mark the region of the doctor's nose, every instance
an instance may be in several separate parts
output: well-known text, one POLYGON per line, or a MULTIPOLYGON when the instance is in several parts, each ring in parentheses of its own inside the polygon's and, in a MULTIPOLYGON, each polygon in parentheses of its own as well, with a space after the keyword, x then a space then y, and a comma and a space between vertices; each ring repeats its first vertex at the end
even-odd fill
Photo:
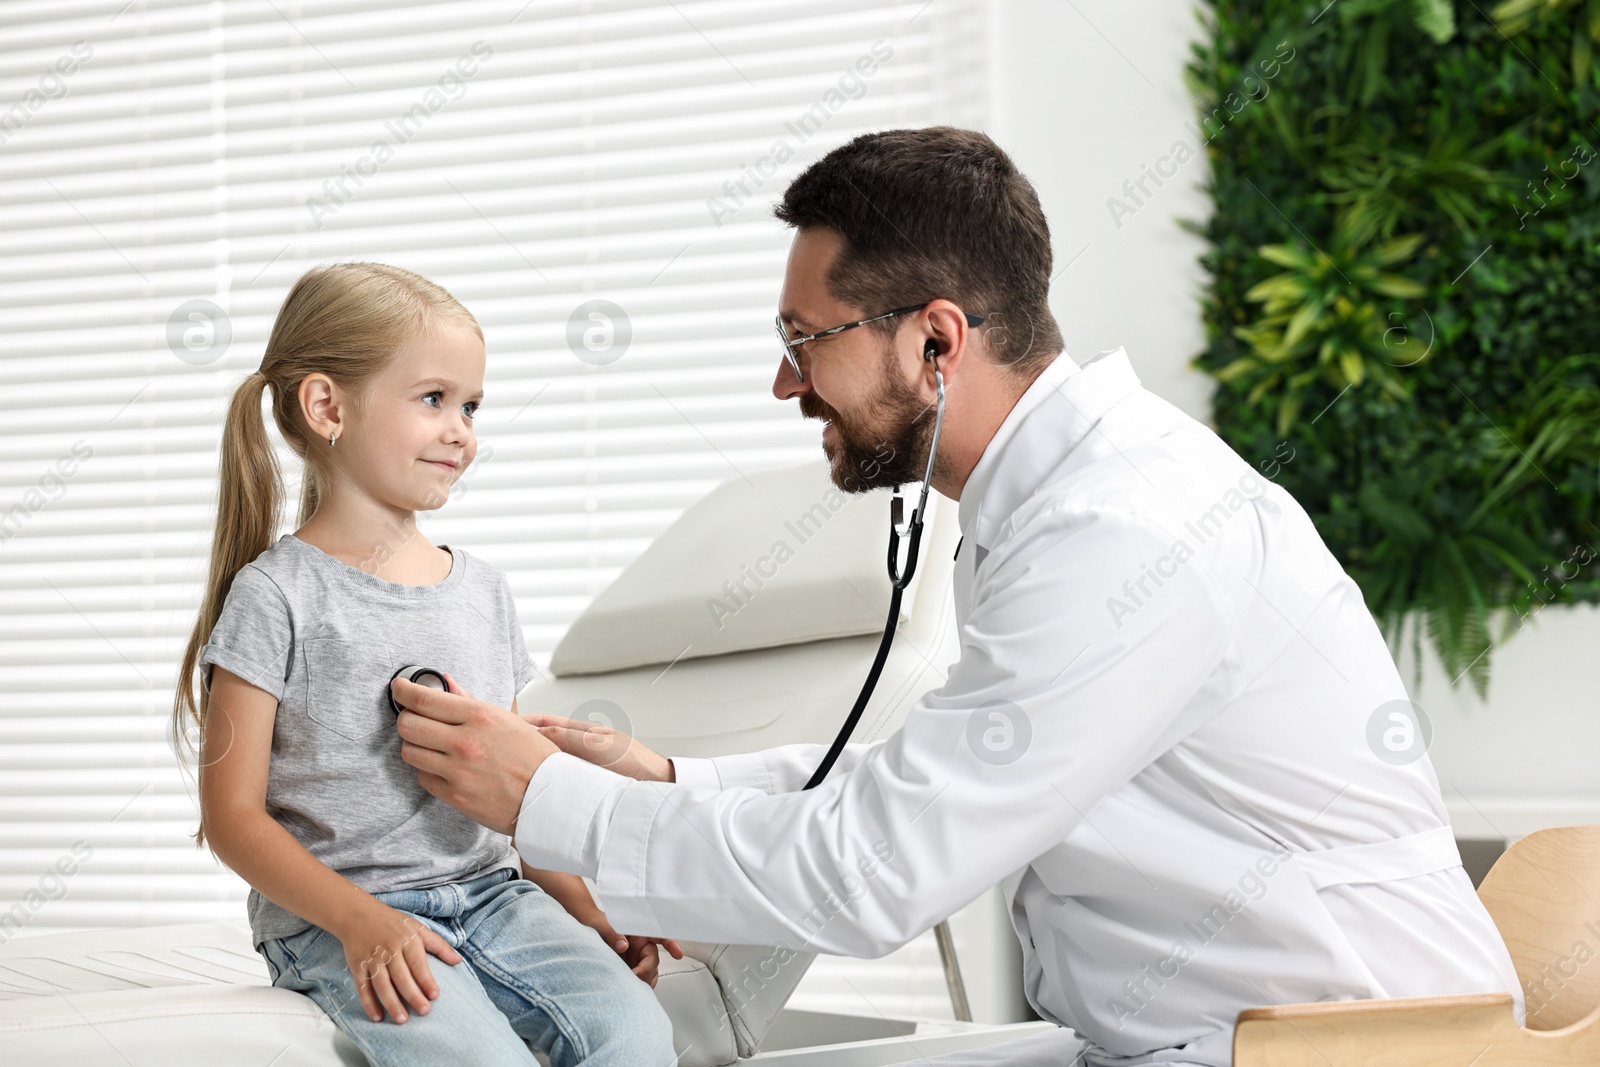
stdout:
POLYGON ((811 384, 809 380, 801 382, 788 360, 780 356, 778 360, 778 366, 772 387, 772 393, 779 400, 793 399, 811 392, 811 384))

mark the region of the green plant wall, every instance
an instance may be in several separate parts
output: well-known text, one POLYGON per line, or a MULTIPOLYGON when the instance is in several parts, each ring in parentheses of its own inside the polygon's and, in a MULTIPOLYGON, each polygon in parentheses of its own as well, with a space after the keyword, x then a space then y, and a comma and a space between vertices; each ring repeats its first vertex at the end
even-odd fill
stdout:
POLYGON ((1600 148, 1600 71, 1590 59, 1600 35, 1600 0, 1510 0, 1497 6, 1439 0, 1219 2, 1198 10, 1205 28, 1187 71, 1207 141, 1214 215, 1189 227, 1206 239, 1205 349, 1193 363, 1216 379, 1213 419, 1224 440, 1297 497, 1397 648, 1407 619, 1419 649, 1424 632, 1452 678, 1486 695, 1494 647, 1549 603, 1600 602, 1600 148))

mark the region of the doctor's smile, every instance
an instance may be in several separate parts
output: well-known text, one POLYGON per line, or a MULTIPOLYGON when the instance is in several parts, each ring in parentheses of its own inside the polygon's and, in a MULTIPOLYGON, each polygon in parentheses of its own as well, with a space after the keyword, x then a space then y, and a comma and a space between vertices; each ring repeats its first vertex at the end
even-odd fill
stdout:
POLYGON ((0 118, 0 332, 8 451, 0 469, 0 956, 0 1067, 241 1064, 341 1067, 1600 1067, 1600 685, 1600 361, 1599 0, 1261 2, 761 0, 77 0, 6 5, 0 118))

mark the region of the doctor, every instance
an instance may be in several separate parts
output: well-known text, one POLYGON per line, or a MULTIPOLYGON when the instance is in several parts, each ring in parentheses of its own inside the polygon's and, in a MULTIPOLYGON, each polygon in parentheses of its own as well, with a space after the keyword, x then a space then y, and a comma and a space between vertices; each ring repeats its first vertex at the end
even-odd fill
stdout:
POLYGON ((937 366, 949 396, 932 486, 960 504, 955 591, 961 653, 944 686, 925 695, 890 739, 849 748, 821 787, 800 792, 824 746, 801 745, 714 759, 668 759, 625 737, 562 719, 532 724, 475 699, 395 682, 404 755, 428 790, 489 827, 511 834, 528 864, 590 876, 616 926, 633 932, 877 956, 898 947, 1001 881, 1023 953, 1025 994, 1039 1015, 1069 1030, 940 1063, 1069 1064, 1229 1064, 1236 1013, 1263 1004, 1497 991, 1522 995, 1508 954, 1461 866, 1436 780, 1392 659, 1362 599, 1294 498, 1197 422, 1142 388, 1123 349, 1079 363, 1067 356, 1047 304, 1052 252, 1036 192, 991 139, 972 131, 939 128, 869 133, 829 153, 789 186, 776 214, 794 229, 779 315, 796 360, 781 361, 773 392, 827 423, 822 439, 836 485, 852 490, 917 481, 926 457, 937 366))

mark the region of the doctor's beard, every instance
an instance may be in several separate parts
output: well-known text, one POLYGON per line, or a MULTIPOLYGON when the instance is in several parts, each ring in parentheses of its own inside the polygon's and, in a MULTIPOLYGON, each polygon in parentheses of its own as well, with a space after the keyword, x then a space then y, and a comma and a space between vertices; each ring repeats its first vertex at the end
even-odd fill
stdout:
POLYGON ((798 400, 803 417, 830 420, 838 437, 822 445, 831 465, 830 478, 841 491, 854 494, 919 482, 924 473, 936 409, 894 373, 892 350, 886 350, 884 385, 867 401, 863 415, 846 416, 811 392, 798 400))

